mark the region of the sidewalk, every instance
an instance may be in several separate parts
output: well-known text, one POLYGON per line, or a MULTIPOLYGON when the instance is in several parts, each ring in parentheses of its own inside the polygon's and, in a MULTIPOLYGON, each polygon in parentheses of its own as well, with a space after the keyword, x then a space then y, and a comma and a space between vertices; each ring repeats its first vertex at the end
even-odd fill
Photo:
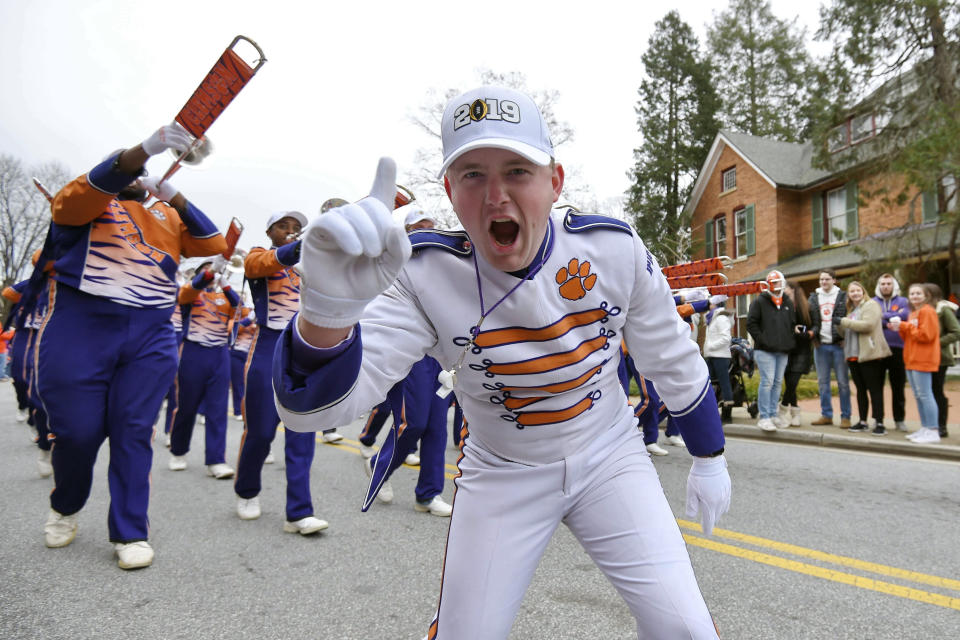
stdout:
MULTIPOLYGON (((905 439, 906 433, 895 431, 892 415, 891 389, 885 388, 885 399, 884 424, 887 428, 887 436, 874 436, 870 432, 852 433, 838 426, 840 421, 839 400, 833 397, 834 426, 814 426, 810 423, 821 415, 819 398, 812 398, 800 401, 801 417, 801 426, 780 429, 775 432, 765 432, 756 426, 756 419, 751 419, 745 408, 734 408, 733 413, 733 422, 724 426, 725 434, 730 436, 749 437, 776 441, 908 455, 960 461, 960 424, 956 423, 960 415, 960 380, 949 380, 945 386, 945 391, 950 407, 947 429, 950 435, 938 444, 915 444, 905 439)), ((916 402, 908 385, 906 389, 905 423, 911 432, 920 427, 916 402)), ((856 390, 851 387, 852 421, 857 423, 856 390)))

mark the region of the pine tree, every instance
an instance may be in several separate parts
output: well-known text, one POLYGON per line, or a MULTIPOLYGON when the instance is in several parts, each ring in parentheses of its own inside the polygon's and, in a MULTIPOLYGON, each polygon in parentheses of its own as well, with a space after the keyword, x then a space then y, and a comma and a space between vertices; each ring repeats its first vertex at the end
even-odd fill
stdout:
POLYGON ((711 62, 716 68, 714 79, 716 90, 722 98, 721 120, 724 126, 740 132, 791 142, 800 140, 806 128, 804 112, 808 83, 807 76, 810 60, 804 42, 806 32, 792 21, 784 21, 773 15, 768 0, 731 0, 728 9, 717 16, 707 32, 708 48, 711 62))
POLYGON ((662 265, 686 259, 690 252, 690 234, 681 215, 695 176, 705 158, 718 129, 715 115, 719 102, 710 82, 711 66, 700 58, 698 41, 689 26, 681 20, 677 11, 671 11, 655 25, 655 30, 642 57, 646 77, 641 83, 636 111, 642 143, 634 152, 635 164, 630 173, 633 184, 627 192, 627 210, 632 214, 635 228, 662 265))

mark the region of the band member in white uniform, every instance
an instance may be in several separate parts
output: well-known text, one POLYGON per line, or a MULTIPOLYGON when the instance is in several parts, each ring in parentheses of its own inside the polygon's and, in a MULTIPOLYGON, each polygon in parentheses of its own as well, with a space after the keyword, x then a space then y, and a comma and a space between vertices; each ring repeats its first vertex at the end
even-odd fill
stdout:
POLYGON ((442 363, 441 383, 456 392, 469 425, 460 461, 438 607, 427 637, 454 640, 506 638, 540 558, 559 523, 566 524, 627 603, 641 638, 717 638, 715 627, 696 581, 681 533, 663 493, 617 375, 621 339, 629 343, 639 373, 653 381, 679 427, 694 462, 687 482, 687 514, 699 513, 705 534, 729 507, 731 485, 723 452, 724 438, 706 366, 677 312, 667 282, 654 258, 627 223, 570 209, 550 213, 563 188, 564 170, 555 160, 546 123, 530 97, 510 89, 485 86, 452 99, 442 117, 444 185, 465 232, 419 232, 412 248, 401 226, 390 220, 396 171, 391 159, 382 160, 369 198, 326 212, 308 226, 303 238, 301 308, 282 336, 274 367, 274 386, 282 420, 288 429, 310 430, 349 422, 373 405, 426 354, 442 363))

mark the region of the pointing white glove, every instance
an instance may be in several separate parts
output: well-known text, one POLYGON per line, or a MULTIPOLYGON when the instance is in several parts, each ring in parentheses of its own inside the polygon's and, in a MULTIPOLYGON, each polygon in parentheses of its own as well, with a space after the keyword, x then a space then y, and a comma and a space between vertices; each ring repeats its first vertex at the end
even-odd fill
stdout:
POLYGON ((160 182, 161 177, 153 176, 149 176, 139 179, 140 184, 154 197, 161 201, 169 203, 177 194, 179 191, 168 182, 160 182))
POLYGON ((704 534, 711 535, 714 525, 724 513, 729 510, 731 494, 731 482, 727 469, 727 465, 724 455, 710 458, 694 457, 692 467, 687 480, 686 513, 688 517, 695 517, 699 510, 701 523, 704 534))
POLYGON ((162 126, 149 137, 141 143, 142 150, 150 156, 156 155, 168 149, 172 148, 182 152, 187 150, 192 145, 192 139, 188 132, 180 125, 175 122, 169 125, 162 126))
POLYGON ((396 192, 396 165, 391 158, 381 158, 370 195, 358 202, 331 209, 311 221, 302 234, 301 261, 298 266, 301 276, 300 313, 307 322, 324 328, 345 328, 356 324, 368 303, 392 285, 411 254, 412 248, 402 224, 393 222, 391 213, 396 192))
POLYGON ((710 297, 709 302, 711 306, 718 306, 722 304, 728 300, 728 296, 724 294, 718 294, 710 297))

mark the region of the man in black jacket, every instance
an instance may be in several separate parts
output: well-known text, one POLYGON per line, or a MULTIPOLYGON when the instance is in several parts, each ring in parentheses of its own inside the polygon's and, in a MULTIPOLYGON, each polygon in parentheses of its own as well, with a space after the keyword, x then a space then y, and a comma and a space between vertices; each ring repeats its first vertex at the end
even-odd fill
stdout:
POLYGON ((823 269, 819 275, 820 287, 810 296, 809 301, 811 320, 810 334, 815 346, 814 355, 817 374, 822 417, 812 421, 812 425, 833 425, 833 412, 831 388, 831 369, 835 370, 838 386, 838 394, 840 399, 841 419, 840 426, 846 428, 850 427, 851 405, 848 368, 843 354, 843 333, 839 327, 841 318, 846 315, 846 293, 836 286, 836 273, 831 269, 823 269))
POLYGON ((761 293, 750 305, 747 322, 747 329, 754 342, 754 355, 760 375, 758 394, 759 419, 757 425, 765 431, 776 431, 778 427, 788 426, 778 416, 779 398, 789 351, 795 346, 794 334, 797 327, 796 313, 792 301, 783 295, 786 280, 781 272, 773 270, 766 277, 770 289, 761 293))

